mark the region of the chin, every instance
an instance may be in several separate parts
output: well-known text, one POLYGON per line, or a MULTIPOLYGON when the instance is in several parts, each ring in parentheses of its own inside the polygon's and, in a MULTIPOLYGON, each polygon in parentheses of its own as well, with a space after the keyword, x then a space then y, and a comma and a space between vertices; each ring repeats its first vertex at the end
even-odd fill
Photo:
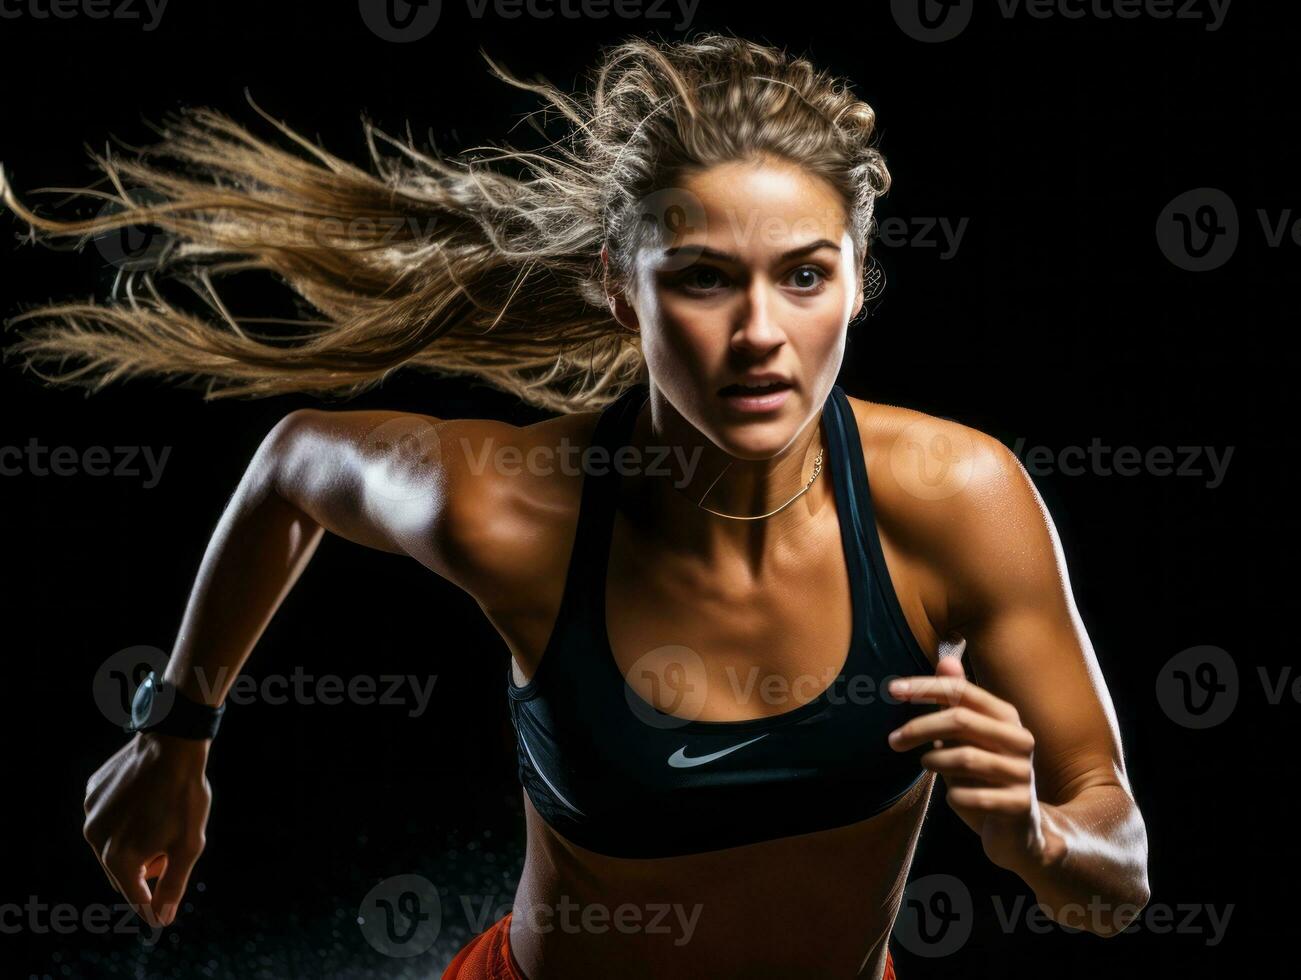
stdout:
POLYGON ((791 443, 801 429, 799 423, 782 413, 780 417, 747 421, 715 417, 710 433, 711 440, 728 454, 742 460, 759 461, 777 456, 791 443))

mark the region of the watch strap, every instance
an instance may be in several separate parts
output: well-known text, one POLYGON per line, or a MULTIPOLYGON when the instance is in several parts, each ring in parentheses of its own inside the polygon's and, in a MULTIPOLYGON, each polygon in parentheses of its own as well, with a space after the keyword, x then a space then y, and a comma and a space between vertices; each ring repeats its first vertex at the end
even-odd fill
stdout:
POLYGON ((153 732, 200 740, 215 738, 227 705, 215 707, 197 702, 184 695, 173 685, 166 682, 156 672, 150 671, 137 690, 133 699, 130 721, 124 726, 128 733, 142 733, 153 732))

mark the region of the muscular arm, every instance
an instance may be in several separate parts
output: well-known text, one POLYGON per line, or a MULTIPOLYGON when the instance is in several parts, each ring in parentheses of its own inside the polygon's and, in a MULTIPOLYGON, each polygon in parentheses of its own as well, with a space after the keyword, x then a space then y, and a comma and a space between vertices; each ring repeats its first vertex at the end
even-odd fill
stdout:
MULTIPOLYGON (((531 609, 527 597, 550 598, 545 582, 558 580, 546 562, 558 552, 551 529, 566 523, 552 518, 573 511, 574 485, 521 473, 504 480, 481 452, 499 446, 520 454, 551 431, 545 422, 526 430, 484 420, 445 421, 407 413, 304 411, 292 412, 268 433, 228 502, 202 561, 164 677, 195 701, 222 704, 262 632, 301 573, 327 530, 368 547, 413 557, 475 597, 486 610, 531 609)), ((137 733, 87 780, 83 834, 112 884, 153 927, 173 921, 194 866, 203 850, 212 792, 205 772, 210 742, 151 732, 137 733)))
POLYGON ((967 467, 958 466, 953 492, 934 499, 913 499, 908 505, 920 529, 917 543, 945 581, 946 637, 953 642, 963 640, 976 684, 1013 706, 1021 724, 1033 737, 1033 778, 1045 848, 1043 856, 1011 866, 1034 890, 1038 901, 1055 921, 1102 935, 1115 935, 1148 900, 1146 830, 1127 777, 1115 711, 1088 636, 1075 605, 1060 540, 1040 496, 1014 454, 992 437, 964 428, 946 442, 968 454, 967 467))
POLYGON ((440 434, 493 425, 485 421, 445 422, 429 417, 395 412, 298 410, 285 417, 263 441, 227 505, 208 546, 188 602, 165 678, 194 700, 221 704, 263 631, 309 561, 326 530, 354 542, 395 554, 407 554, 456 582, 456 570, 444 546, 454 468, 443 464, 440 434))

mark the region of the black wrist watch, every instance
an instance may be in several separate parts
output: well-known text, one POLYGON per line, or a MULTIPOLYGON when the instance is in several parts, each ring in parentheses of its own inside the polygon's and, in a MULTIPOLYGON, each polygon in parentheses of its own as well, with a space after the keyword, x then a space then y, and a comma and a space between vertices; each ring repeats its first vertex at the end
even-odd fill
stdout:
POLYGON ((184 695, 173 685, 167 683, 154 671, 150 671, 138 688, 133 699, 130 719, 123 729, 128 733, 153 732, 201 740, 215 738, 226 704, 216 708, 192 700, 184 695))

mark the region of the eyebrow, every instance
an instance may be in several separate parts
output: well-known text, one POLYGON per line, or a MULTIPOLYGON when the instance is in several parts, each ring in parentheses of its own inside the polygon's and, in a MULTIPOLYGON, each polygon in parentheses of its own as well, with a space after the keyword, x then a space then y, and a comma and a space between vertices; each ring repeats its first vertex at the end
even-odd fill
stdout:
MULTIPOLYGON (((665 249, 665 255, 673 255, 687 251, 694 251, 698 257, 710 258, 721 261, 740 264, 740 259, 733 255, 707 246, 692 246, 688 245, 665 249)), ((778 261, 783 262, 825 248, 831 248, 840 252, 840 246, 827 239, 820 239, 789 250, 778 256, 778 261)))

